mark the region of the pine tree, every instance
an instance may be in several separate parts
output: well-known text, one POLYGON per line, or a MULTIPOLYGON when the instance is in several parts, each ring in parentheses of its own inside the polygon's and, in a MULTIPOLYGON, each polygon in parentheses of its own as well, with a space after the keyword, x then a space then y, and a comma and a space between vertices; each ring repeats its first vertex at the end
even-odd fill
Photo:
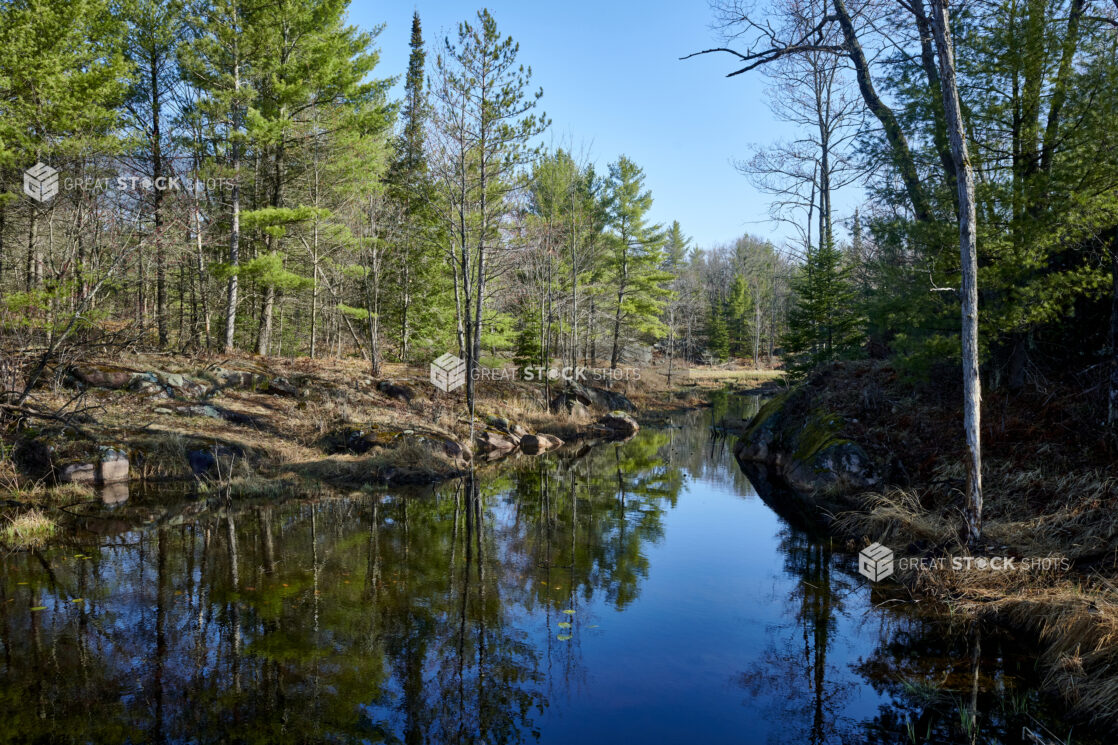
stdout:
MULTIPOLYGON (((476 25, 464 22, 459 25, 456 44, 448 41, 436 61, 434 94, 441 137, 437 145, 441 211, 450 241, 449 254, 453 265, 460 345, 469 368, 474 371, 479 363, 487 286, 492 270, 489 263, 501 237, 501 223, 511 210, 507 195, 513 187, 517 172, 539 152, 528 144, 547 127, 547 119, 532 112, 543 91, 530 92, 531 69, 518 63, 519 45, 509 36, 502 37, 492 15, 485 9, 478 12, 476 25)), ((471 417, 476 407, 474 375, 467 375, 466 392, 471 417)))
POLYGON ((513 361, 518 371, 521 371, 528 367, 542 366, 546 367, 547 362, 542 359, 542 352, 538 330, 538 319, 533 318, 533 314, 530 306, 526 304, 518 319, 513 361))
POLYGON ((730 355, 730 340, 725 321, 725 310, 720 302, 716 302, 711 305, 707 328, 708 346, 711 355, 717 362, 725 361, 730 355))
POLYGON ((691 239, 683 234, 680 222, 677 220, 672 223, 665 236, 665 270, 676 273, 686 264, 691 246, 691 239))
POLYGON ((395 141, 395 153, 387 179, 389 197, 399 204, 401 224, 390 267, 396 279, 393 301, 390 305, 395 336, 399 346, 401 359, 407 361, 411 355, 412 338, 417 332, 427 336, 433 331, 432 324, 438 314, 433 314, 444 291, 439 272, 438 244, 440 235, 433 206, 436 194, 431 182, 425 149, 429 109, 424 83, 426 54, 419 14, 415 11, 412 21, 409 62, 405 82, 402 116, 404 125, 395 141))
POLYGON ((234 348, 240 285, 238 274, 241 260, 242 160, 245 143, 245 121, 249 107, 255 102, 256 92, 249 83, 253 65, 260 61, 262 12, 256 5, 238 0, 215 0, 202 16, 193 19, 193 38, 181 47, 179 62, 185 81, 200 93, 198 107, 225 145, 225 158, 227 166, 229 215, 229 244, 227 261, 219 270, 227 279, 224 343, 224 352, 232 352, 234 348))
MULTIPOLYGON (((310 120, 314 111, 323 109, 364 110, 375 117, 386 83, 367 79, 378 61, 372 46, 376 34, 360 33, 345 24, 346 3, 335 0, 282 0, 269 6, 256 25, 263 53, 253 70, 253 78, 258 95, 247 119, 246 135, 267 164, 267 195, 256 202, 268 206, 261 209, 280 210, 299 197, 289 193, 288 187, 301 177, 299 152, 320 136, 310 120)), ((270 348, 277 284, 265 284, 257 336, 257 353, 266 354, 270 348)), ((284 254, 284 231, 265 232, 266 252, 284 254)), ((367 122, 342 118, 335 123, 364 126, 367 122)))
MULTIPOLYGON (((122 26, 105 0, 68 3, 44 3, 31 0, 13 0, 0 4, 0 210, 0 281, 3 277, 3 231, 9 211, 26 210, 26 233, 17 244, 27 250, 23 286, 28 291, 41 287, 53 257, 46 255, 39 228, 60 200, 41 203, 12 199, 3 193, 10 189, 19 194, 18 173, 40 161, 72 176, 82 175, 87 164, 94 167, 103 157, 121 151, 118 131, 130 73, 121 49, 122 26)), ((81 254, 77 268, 72 261, 59 262, 60 266, 80 270, 81 254)), ((62 281, 61 274, 51 279, 62 281)))
MULTIPOLYGON (((137 157, 145 174, 156 184, 174 173, 169 151, 172 147, 173 134, 170 130, 170 112, 179 77, 175 62, 175 50, 183 29, 183 8, 180 0, 129 0, 120 7, 127 21, 128 30, 125 39, 125 51, 133 69, 134 77, 129 95, 128 108, 134 129, 141 143, 138 148, 137 157)), ((156 188, 151 191, 151 229, 154 234, 156 266, 156 321, 159 348, 167 347, 168 339, 166 264, 168 237, 164 235, 167 189, 156 188)))
POLYGON ((788 314, 789 329, 783 341, 785 352, 789 359, 789 369, 801 373, 818 364, 852 354, 858 347, 862 339, 861 320, 857 312, 856 293, 851 281, 849 267, 844 266, 842 253, 830 243, 825 244, 809 253, 805 264, 801 266, 792 281, 794 303, 788 314))
POLYGON ((616 369, 619 363, 621 330, 628 327, 638 332, 659 335, 665 330, 659 319, 664 303, 670 292, 664 285, 672 279, 672 275, 662 270, 664 235, 660 225, 647 223, 647 216, 653 202, 651 192, 644 189, 644 171, 627 157, 621 156, 617 162, 610 165, 606 210, 611 233, 608 237, 604 265, 607 282, 612 288, 613 321, 611 355, 611 368, 616 369))
POLYGON ((750 340, 749 331, 750 315, 752 311, 752 303, 746 279, 743 274, 736 274, 730 289, 726 310, 726 322, 728 329, 730 354, 737 356, 744 356, 750 353, 750 340))

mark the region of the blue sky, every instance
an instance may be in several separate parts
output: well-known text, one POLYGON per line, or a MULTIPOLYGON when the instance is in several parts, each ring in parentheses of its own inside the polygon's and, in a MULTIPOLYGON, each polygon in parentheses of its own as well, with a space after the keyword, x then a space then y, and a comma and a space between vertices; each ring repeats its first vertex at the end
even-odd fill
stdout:
MULTIPOLYGON (((544 88, 541 106, 553 123, 544 141, 588 154, 604 173, 606 164, 624 153, 644 168, 654 199, 653 220, 666 223, 678 218, 685 232, 706 248, 748 232, 780 242, 790 231, 769 221, 766 196, 757 192, 732 168, 731 159, 747 156, 751 143, 768 143, 786 135, 786 125, 774 120, 764 101, 765 79, 758 73, 725 79, 734 62, 728 55, 707 55, 682 62, 678 57, 716 44, 707 0, 620 2, 613 0, 514 1, 486 3, 503 34, 511 35, 520 43, 520 61, 532 68, 534 85, 544 88)), ((382 54, 379 76, 400 75, 406 70, 411 13, 418 9, 428 47, 455 33, 458 21, 474 18, 478 5, 447 0, 422 0, 416 3, 380 3, 355 1, 350 9, 350 22, 364 28, 386 24, 377 42, 382 54)), ((400 95, 402 80, 393 94, 400 95)))

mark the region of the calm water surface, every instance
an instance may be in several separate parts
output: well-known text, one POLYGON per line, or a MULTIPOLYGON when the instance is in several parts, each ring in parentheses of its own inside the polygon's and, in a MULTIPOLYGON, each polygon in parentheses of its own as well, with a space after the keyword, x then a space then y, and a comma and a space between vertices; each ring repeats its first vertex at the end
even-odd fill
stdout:
MULTIPOLYGON (((788 525, 758 497, 722 440, 712 438, 709 411, 680 416, 672 427, 647 428, 628 443, 511 462, 494 473, 420 493, 370 492, 326 499, 290 498, 277 504, 204 505, 175 496, 137 495, 110 508, 79 507, 65 546, 0 559, 0 742, 713 743, 1023 743, 1022 726, 1045 727, 1063 740, 1096 743, 1060 720, 1054 702, 1038 693, 1033 658, 1006 635, 945 622, 857 576, 853 557, 788 525)), ((749 400, 718 402, 717 417, 726 406, 756 406, 749 400)))

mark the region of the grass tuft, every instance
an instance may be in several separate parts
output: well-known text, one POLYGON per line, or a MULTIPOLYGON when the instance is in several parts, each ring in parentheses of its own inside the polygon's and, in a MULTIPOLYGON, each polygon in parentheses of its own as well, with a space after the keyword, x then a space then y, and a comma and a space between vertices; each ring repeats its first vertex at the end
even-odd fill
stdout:
POLYGON ((57 527, 54 521, 42 512, 36 509, 31 509, 19 513, 13 516, 6 516, 6 524, 0 527, 0 542, 12 549, 27 549, 40 546, 54 535, 57 527))

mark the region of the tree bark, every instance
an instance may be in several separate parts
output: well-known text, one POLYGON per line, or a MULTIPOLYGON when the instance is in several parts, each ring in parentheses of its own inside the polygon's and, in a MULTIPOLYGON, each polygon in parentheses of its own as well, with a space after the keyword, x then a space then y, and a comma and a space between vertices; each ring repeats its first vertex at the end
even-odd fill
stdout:
POLYGON ((161 112, 162 94, 159 77, 158 50, 153 48, 151 52, 149 75, 150 75, 152 118, 152 168, 154 188, 153 193, 153 211, 156 252, 156 313, 158 345, 160 349, 165 348, 168 342, 166 306, 165 248, 162 233, 164 221, 163 213, 164 191, 160 186, 165 169, 161 145, 161 112))
MULTIPOLYGON (((233 174, 231 189, 231 222, 229 260, 231 273, 228 282, 224 350, 226 354, 233 353, 234 347, 238 292, 238 276, 240 232, 240 155, 239 144, 235 138, 231 146, 232 154, 231 159, 233 174)), ((240 63, 238 58, 234 63, 234 96, 239 96, 240 88, 240 63)), ((240 101, 234 101, 234 108, 232 114, 232 127, 234 138, 238 133, 239 119, 237 109, 240 105, 240 101)), ((235 46, 234 55, 239 54, 239 48, 235 46)))
POLYGON ((942 103, 942 93, 933 44, 931 25, 924 8, 924 0, 913 0, 911 7, 920 36, 921 52, 921 61, 932 98, 931 102, 933 118, 933 142, 947 181, 956 211, 958 207, 957 193, 958 185, 954 161, 947 136, 942 103))
POLYGON ((881 123, 893 153, 895 164, 899 171, 917 219, 923 222, 931 221, 933 215, 922 186, 908 142, 893 112, 878 96, 869 73, 869 65, 855 31, 852 19, 843 0, 833 0, 836 17, 843 33, 845 45, 855 69, 859 90, 867 107, 881 123))
POLYGON ((962 281, 962 344, 964 395, 964 421, 967 449, 967 487, 965 513, 968 546, 975 546, 981 537, 982 504, 982 487, 980 421, 981 397, 978 352, 978 302, 977 281, 976 214, 973 171, 969 155, 962 112, 956 81, 955 62, 946 0, 932 0, 932 22, 938 53, 946 123, 959 182, 959 226, 962 281))
POLYGON ((1110 344, 1111 368, 1109 380, 1108 403, 1108 424, 1112 427, 1118 427, 1118 227, 1113 232, 1111 240, 1112 296, 1110 327, 1110 344))

